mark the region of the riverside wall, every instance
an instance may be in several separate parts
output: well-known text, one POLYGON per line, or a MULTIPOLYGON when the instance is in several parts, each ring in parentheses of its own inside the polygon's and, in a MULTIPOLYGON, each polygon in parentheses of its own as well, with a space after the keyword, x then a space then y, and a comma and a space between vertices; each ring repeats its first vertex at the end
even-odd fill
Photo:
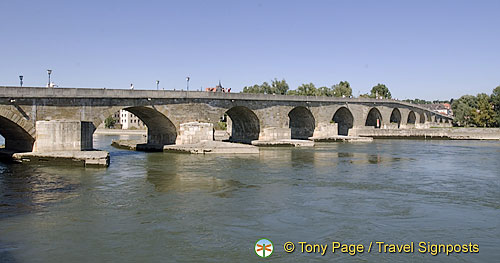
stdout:
POLYGON ((437 128, 415 129, 377 129, 372 127, 370 128, 360 128, 352 130, 352 135, 357 136, 380 138, 398 138, 405 139, 403 138, 446 139, 482 140, 500 140, 500 128, 437 128))

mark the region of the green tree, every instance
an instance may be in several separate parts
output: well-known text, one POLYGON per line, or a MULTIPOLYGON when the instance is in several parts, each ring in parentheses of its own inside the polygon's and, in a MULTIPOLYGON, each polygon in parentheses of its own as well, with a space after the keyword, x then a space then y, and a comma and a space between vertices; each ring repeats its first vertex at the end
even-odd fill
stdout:
POLYGON ((497 117, 497 122, 496 120, 497 125, 500 125, 500 86, 497 86, 493 91, 491 95, 491 102, 493 106, 497 117))
POLYGON ((493 91, 491 96, 491 100, 493 104, 494 106, 495 104, 495 108, 500 108, 500 86, 497 86, 493 91))
POLYGON ((386 86, 385 84, 381 84, 379 83, 371 89, 371 92, 370 97, 375 98, 378 96, 383 98, 390 99, 392 98, 392 96, 389 90, 386 86))
POLYGON ((314 84, 312 83, 308 83, 310 84, 303 84, 298 87, 296 93, 297 91, 297 95, 308 96, 315 96, 317 92, 317 90, 314 84))
POLYGON ((490 102, 490 96, 484 93, 482 93, 477 95, 477 109, 471 109, 471 113, 472 119, 475 125, 479 127, 492 127, 496 126, 497 122, 497 117, 496 113, 493 109, 492 105, 490 102))
POLYGON ((265 93, 261 91, 261 86, 256 84, 252 86, 245 86, 243 89, 243 93, 265 93))
POLYGON ((271 90, 273 94, 279 94, 284 95, 288 93, 289 87, 285 80, 283 79, 280 81, 275 78, 272 82, 271 85, 271 90))
POLYGON ((452 105, 452 109, 454 114, 454 123, 460 126, 468 126, 473 124, 472 116, 472 112, 477 109, 477 97, 470 95, 464 95, 458 99, 453 101, 452 105))
POLYGON ((265 82, 264 81, 262 85, 260 85, 260 87, 261 93, 270 94, 274 93, 272 91, 272 87, 268 84, 270 83, 265 82))
POLYGON ((105 128, 109 128, 107 129, 113 128, 116 123, 116 120, 112 117, 114 116, 110 116, 106 118, 105 121, 105 128))
POLYGON ((329 88, 325 86, 321 87, 316 89, 316 94, 314 95, 319 96, 326 96, 330 97, 333 96, 332 90, 329 88))
POLYGON ((349 82, 347 81, 340 81, 339 84, 334 85, 332 86, 332 90, 333 96, 338 97, 348 97, 352 96, 352 89, 349 82))
POLYGON ((278 94, 285 95, 289 89, 288 85, 284 79, 280 81, 275 78, 271 83, 271 86, 268 82, 264 82, 260 85, 256 84, 252 86, 245 86, 243 89, 243 93, 255 93, 274 94, 278 94))

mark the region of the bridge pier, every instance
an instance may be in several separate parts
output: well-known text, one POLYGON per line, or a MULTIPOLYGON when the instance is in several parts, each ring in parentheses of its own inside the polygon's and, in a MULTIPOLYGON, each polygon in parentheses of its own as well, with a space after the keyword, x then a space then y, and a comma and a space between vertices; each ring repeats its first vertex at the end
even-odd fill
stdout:
MULTIPOLYGON (((274 142, 296 140, 308 140, 312 137, 317 138, 327 138, 334 137, 338 136, 338 123, 319 123, 314 129, 312 133, 307 137, 293 138, 292 133, 292 128, 280 127, 269 127, 263 128, 259 135, 258 141, 265 142, 274 142)), ((303 134, 307 134, 305 131, 303 134)))
POLYGON ((338 123, 319 123, 317 127, 315 128, 314 133, 312 137, 325 138, 335 137, 339 135, 338 132, 338 123))
MULTIPOLYGON (((288 140, 292 140, 291 132, 292 134, 291 128, 277 127, 266 127, 268 128, 263 128, 259 136, 259 140, 264 141, 271 141, 288 140)), ((334 137, 338 135, 338 124, 334 123, 319 123, 318 126, 314 128, 314 131, 311 137, 334 137)), ((309 138, 300 138, 306 140, 309 138)))
POLYGON ((205 141, 214 141, 214 129, 212 123, 188 122, 190 123, 184 123, 180 124, 179 135, 177 136, 175 144, 178 145, 190 144, 194 144, 205 141))
POLYGON ((266 127, 268 128, 263 128, 260 134, 259 135, 259 140, 262 141, 272 141, 287 140, 291 140, 291 128, 273 127, 266 127))
POLYGON ((93 150, 93 134, 95 127, 92 122, 72 120, 53 120, 49 121, 36 121, 36 140, 33 148, 33 152, 72 151, 78 151, 93 150))
POLYGON ((98 151, 93 149, 93 134, 95 127, 93 123, 84 121, 74 120, 51 120, 49 121, 37 121, 35 126, 36 128, 35 141, 32 152, 29 151, 17 153, 13 153, 10 157, 14 160, 23 163, 56 163, 72 165, 93 166, 103 166, 105 167, 109 165, 109 153, 105 151, 98 151))

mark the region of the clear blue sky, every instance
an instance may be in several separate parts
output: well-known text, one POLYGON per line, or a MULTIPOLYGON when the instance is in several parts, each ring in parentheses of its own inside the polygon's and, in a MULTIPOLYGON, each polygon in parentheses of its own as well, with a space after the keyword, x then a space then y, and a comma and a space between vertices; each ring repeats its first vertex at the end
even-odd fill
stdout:
POLYGON ((191 76, 191 89, 213 86, 220 80, 224 86, 239 92, 245 86, 277 78, 286 79, 292 89, 303 83, 313 82, 317 86, 331 85, 345 79, 351 83, 354 95, 367 92, 377 83, 386 83, 395 98, 447 99, 465 94, 490 93, 500 82, 500 1, 380 1, 124 1, 22 1, 2 0, 0 4, 1 23, 0 28, 0 85, 19 85, 18 75, 25 75, 25 86, 44 86, 47 81, 46 69, 53 69, 53 81, 61 87, 91 87, 128 88, 131 82, 138 89, 155 89, 155 80, 161 80, 160 87, 171 89, 185 88, 185 76, 191 76))

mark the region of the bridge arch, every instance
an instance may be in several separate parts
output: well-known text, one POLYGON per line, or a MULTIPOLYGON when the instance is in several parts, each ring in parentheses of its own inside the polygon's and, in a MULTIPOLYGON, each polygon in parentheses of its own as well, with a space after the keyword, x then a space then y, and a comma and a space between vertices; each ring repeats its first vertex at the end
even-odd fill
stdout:
POLYGON ((407 122, 407 124, 415 124, 416 122, 416 116, 414 111, 410 111, 408 115, 407 122))
POLYGON ((4 136, 5 142, 5 147, 6 149, 18 152, 30 152, 33 150, 33 146, 35 139, 35 130, 32 124, 28 121, 18 114, 9 110, 5 110, 1 109, 0 112, 0 135, 4 136))
POLYGON ((368 114, 365 122, 365 126, 372 126, 376 128, 380 128, 382 123, 382 116, 379 110, 375 107, 373 107, 369 112, 368 114))
POLYGON ((299 106, 294 108, 288 113, 289 121, 289 127, 291 130, 291 139, 307 139, 313 136, 314 131, 315 127, 315 119, 313 115, 310 110, 303 106, 299 106))
POLYGON ((231 129, 231 135, 229 140, 234 142, 251 143, 252 140, 258 140, 260 131, 260 122, 257 116, 253 111, 246 107, 242 106, 235 106, 226 111, 227 117, 228 115, 232 122, 231 129))
POLYGON ((419 123, 423 124, 424 122, 425 124, 425 114, 426 113, 423 112, 419 113, 419 123))
POLYGON ((342 135, 347 136, 349 131, 353 126, 354 121, 354 117, 349 109, 345 107, 342 107, 337 110, 333 116, 333 122, 338 124, 338 135, 342 135))
POLYGON ((425 113, 426 117, 426 121, 431 122, 432 122, 432 118, 430 113, 425 113))
POLYGON ((398 108, 394 108, 391 114, 390 119, 390 123, 396 123, 398 124, 398 128, 400 127, 401 121, 401 114, 398 108))
POLYGON ((155 109, 149 107, 141 106, 136 106, 132 107, 128 107, 122 108, 137 116, 140 120, 144 122, 148 129, 148 144, 167 145, 171 144, 175 144, 177 136, 177 131, 175 126, 170 119, 160 112, 155 109))

